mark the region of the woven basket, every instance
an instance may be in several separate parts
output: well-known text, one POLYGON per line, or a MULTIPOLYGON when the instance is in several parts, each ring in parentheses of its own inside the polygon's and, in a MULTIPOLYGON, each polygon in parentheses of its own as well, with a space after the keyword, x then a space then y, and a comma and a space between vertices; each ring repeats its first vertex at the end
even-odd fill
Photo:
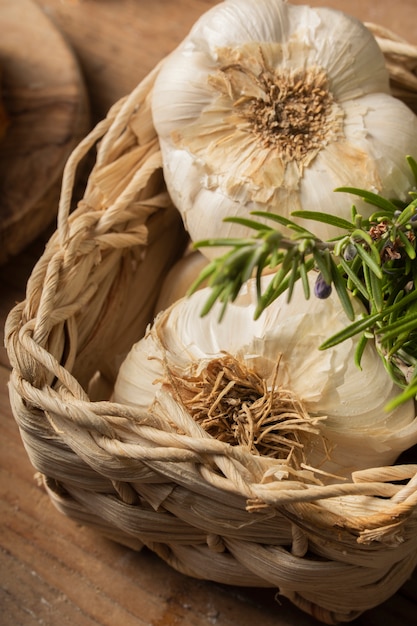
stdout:
MULTIPOLYGON (((126 98, 120 101, 74 151, 66 166, 56 229, 28 282, 26 299, 11 311, 6 322, 6 345, 12 369, 9 387, 11 405, 29 459, 41 476, 51 500, 64 514, 135 550, 147 545, 174 568, 190 576, 235 585, 276 588, 298 606, 328 625, 351 620, 362 612, 382 602, 398 590, 417 565, 417 461, 358 472, 351 483, 322 486, 288 483, 262 484, 226 445, 208 437, 198 439, 166 432, 148 424, 147 414, 109 401, 119 365, 133 343, 142 337, 154 314, 154 307, 165 273, 183 253, 188 241, 182 223, 166 192, 161 167, 161 156, 148 105, 158 67, 126 98), (96 157, 82 201, 70 212, 77 165, 95 146, 96 157)), ((385 55, 395 94, 417 110, 417 49, 380 28, 370 24, 385 55)))

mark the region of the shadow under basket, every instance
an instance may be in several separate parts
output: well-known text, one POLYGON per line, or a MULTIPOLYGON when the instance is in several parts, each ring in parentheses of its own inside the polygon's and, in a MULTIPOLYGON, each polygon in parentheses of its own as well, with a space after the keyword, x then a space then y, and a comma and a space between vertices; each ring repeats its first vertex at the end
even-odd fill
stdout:
MULTIPOLYGON (((9 386, 11 406, 29 459, 41 476, 52 503, 66 515, 135 550, 147 546, 178 571, 197 578, 246 587, 271 587, 320 621, 330 624, 349 621, 395 594, 417 566, 417 456, 414 461, 360 472, 349 483, 315 486, 284 481, 266 485, 223 446, 211 438, 172 437, 151 424, 146 413, 109 401, 119 366, 134 342, 142 337, 155 312, 155 305, 165 274, 182 255, 188 242, 179 214, 173 206, 164 184, 160 149, 150 113, 150 97, 159 65, 125 98, 115 104, 107 116, 77 147, 66 164, 58 213, 58 225, 28 281, 26 299, 11 311, 6 322, 6 345, 12 369, 9 386), (94 147, 97 153, 82 200, 70 211, 77 166, 94 147)), ((417 48, 375 25, 370 25, 385 55, 395 95, 417 110, 417 48)))

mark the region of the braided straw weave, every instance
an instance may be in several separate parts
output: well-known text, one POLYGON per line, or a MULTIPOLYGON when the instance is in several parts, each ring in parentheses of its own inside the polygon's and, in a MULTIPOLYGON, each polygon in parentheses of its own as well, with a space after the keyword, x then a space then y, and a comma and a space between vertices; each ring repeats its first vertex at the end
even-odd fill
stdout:
MULTIPOLYGON (((6 345, 12 369, 9 387, 11 405, 30 461, 42 477, 51 500, 64 514, 136 550, 145 545, 178 570, 190 576, 241 586, 275 587, 297 605, 328 625, 348 621, 394 594, 411 574, 417 563, 417 461, 357 472, 351 483, 312 486, 290 480, 261 483, 252 469, 250 455, 210 437, 199 438, 160 430, 145 413, 109 401, 120 362, 151 321, 163 277, 187 246, 187 235, 165 189, 158 140, 152 124, 149 101, 158 67, 127 97, 117 103, 72 154, 65 169, 57 228, 28 281, 26 299, 11 311, 6 322, 6 345), (97 155, 82 199, 71 214, 70 209, 77 166, 95 146, 97 155)), ((417 110, 417 49, 378 27, 370 24, 385 55, 395 94, 417 110)))

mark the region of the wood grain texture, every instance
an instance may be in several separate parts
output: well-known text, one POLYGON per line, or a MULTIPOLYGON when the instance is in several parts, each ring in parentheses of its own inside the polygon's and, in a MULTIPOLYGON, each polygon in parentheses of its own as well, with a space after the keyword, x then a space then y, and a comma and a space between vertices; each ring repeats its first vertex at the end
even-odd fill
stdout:
MULTIPOLYGON (((101 119, 114 102, 131 91, 150 70, 180 42, 200 15, 218 2, 214 0, 153 0, 149 2, 130 0, 37 0, 38 4, 63 32, 76 51, 89 87, 92 113, 95 119, 101 119)), ((294 0, 293 4, 308 4, 312 6, 326 6, 342 10, 363 21, 373 21, 390 28, 413 43, 417 43, 417 8, 414 0, 403 0, 395 4, 387 0, 368 2, 360 0, 311 0, 294 0)))
MULTIPOLYGON (((295 609, 284 599, 276 599, 274 590, 239 589, 187 578, 176 572, 147 550, 137 552, 106 540, 90 530, 71 521, 56 510, 38 482, 28 459, 10 409, 7 390, 9 366, 4 348, 0 354, 0 626, 73 626, 252 626, 257 623, 267 626, 318 626, 319 622, 295 609)), ((37 0, 39 7, 55 24, 73 48, 82 68, 88 88, 94 122, 99 121, 114 102, 127 93, 178 43, 198 16, 216 2, 210 0, 153 0, 149 2, 134 0, 37 0)), ((376 21, 395 30, 417 44, 416 0, 380 1, 371 3, 355 0, 327 0, 327 6, 343 9, 363 20, 376 21)), ((15 302, 24 299, 26 281, 37 258, 41 255, 49 234, 46 230, 21 253, 0 268, 0 305, 1 335, 7 313, 15 302)), ((417 620, 417 572, 393 598, 353 622, 351 626, 412 626, 417 620)), ((310 0, 310 4, 319 5, 324 3, 310 0)))

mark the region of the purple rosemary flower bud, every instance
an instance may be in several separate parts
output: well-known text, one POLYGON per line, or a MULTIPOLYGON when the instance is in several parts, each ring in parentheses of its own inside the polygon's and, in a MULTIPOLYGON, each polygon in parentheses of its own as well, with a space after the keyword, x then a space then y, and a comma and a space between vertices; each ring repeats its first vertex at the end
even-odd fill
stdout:
POLYGON ((357 251, 356 246, 352 243, 348 243, 344 249, 343 252, 343 256, 344 260, 348 262, 353 260, 356 256, 357 255, 357 251))
POLYGON ((316 280, 314 287, 314 293, 317 298, 321 299, 325 299, 329 297, 332 291, 332 286, 327 283, 324 279, 321 273, 319 273, 316 280))

